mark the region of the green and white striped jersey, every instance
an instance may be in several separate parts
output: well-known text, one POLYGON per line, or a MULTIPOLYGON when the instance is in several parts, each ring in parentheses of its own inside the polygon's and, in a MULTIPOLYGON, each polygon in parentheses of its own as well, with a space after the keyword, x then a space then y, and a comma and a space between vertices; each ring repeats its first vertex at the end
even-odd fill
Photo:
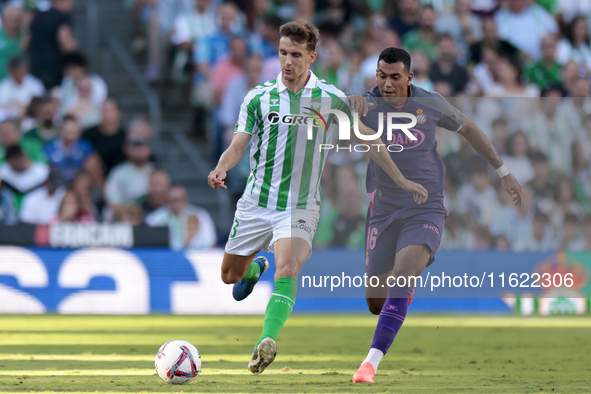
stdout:
POLYGON ((281 74, 275 79, 253 88, 247 95, 242 103, 238 120, 234 131, 251 134, 250 165, 251 171, 242 198, 265 208, 281 211, 297 209, 320 210, 320 177, 329 150, 320 150, 320 144, 330 144, 332 135, 338 127, 335 115, 326 116, 326 125, 320 120, 321 127, 313 127, 312 139, 308 139, 308 126, 302 120, 303 116, 298 119, 302 124, 288 124, 294 117, 287 117, 287 122, 283 121, 285 115, 295 115, 300 114, 306 117, 318 117, 311 108, 320 113, 323 108, 339 109, 350 117, 348 102, 343 92, 310 72, 309 81, 301 91, 294 95, 282 82, 281 74))

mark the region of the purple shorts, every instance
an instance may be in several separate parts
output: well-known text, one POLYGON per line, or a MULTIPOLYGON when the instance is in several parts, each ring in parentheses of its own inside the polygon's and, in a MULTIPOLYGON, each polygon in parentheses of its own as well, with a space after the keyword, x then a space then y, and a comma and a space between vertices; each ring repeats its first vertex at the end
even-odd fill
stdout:
POLYGON ((378 275, 392 271, 395 263, 395 254, 405 246, 425 244, 431 249, 431 256, 428 265, 432 263, 440 243, 446 215, 439 210, 427 210, 412 216, 404 217, 404 213, 400 211, 385 215, 368 215, 366 222, 366 233, 365 248, 366 252, 365 265, 365 271, 368 276, 378 275))

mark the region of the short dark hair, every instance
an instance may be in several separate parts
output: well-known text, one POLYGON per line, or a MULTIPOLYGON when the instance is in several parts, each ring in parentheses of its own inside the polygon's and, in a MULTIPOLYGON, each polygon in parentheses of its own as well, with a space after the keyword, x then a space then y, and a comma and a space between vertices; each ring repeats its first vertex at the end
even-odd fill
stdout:
POLYGON ((535 163, 548 163, 548 159, 546 155, 544 153, 540 152, 534 152, 530 154, 530 160, 532 164, 535 163))
POLYGON ((309 23, 301 21, 293 21, 280 26, 280 37, 288 37, 294 42, 298 44, 305 42, 307 43, 307 49, 312 52, 316 50, 316 45, 320 37, 320 34, 318 29, 309 23))
POLYGON ((571 212, 567 212, 569 213, 566 213, 563 220, 563 224, 574 224, 579 225, 580 222, 578 216, 575 214, 571 212))
POLYGON ((89 67, 88 66, 88 62, 85 56, 80 52, 71 52, 71 53, 64 55, 62 59, 62 67, 73 66, 77 66, 85 68, 89 67))
POLYGON ((394 64, 392 63, 402 62, 406 69, 410 72, 411 62, 411 58, 409 53, 405 50, 401 48, 390 47, 383 50, 380 55, 378 61, 383 61, 388 64, 394 64))
POLYGON ((25 155, 21 147, 17 144, 12 146, 7 149, 6 148, 5 156, 5 160, 8 161, 14 158, 19 158, 24 156, 25 155))
POLYGON ((71 121, 78 123, 78 119, 73 115, 69 114, 66 114, 62 119, 62 124, 66 124, 64 123, 71 121))
POLYGON ((543 222, 547 224, 549 221, 549 217, 544 213, 540 211, 537 211, 534 216, 533 220, 536 221, 543 222))
POLYGON ((8 65, 8 69, 11 70, 15 70, 24 66, 27 66, 27 62, 24 58, 17 56, 10 59, 8 65))

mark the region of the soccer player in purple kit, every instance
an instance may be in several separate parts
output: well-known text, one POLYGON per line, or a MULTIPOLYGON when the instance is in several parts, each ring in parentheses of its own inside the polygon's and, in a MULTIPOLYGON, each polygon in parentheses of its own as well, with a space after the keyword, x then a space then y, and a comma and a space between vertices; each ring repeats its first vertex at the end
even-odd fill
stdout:
MULTIPOLYGON (((366 116, 360 119, 362 123, 375 131, 380 129, 379 122, 383 122, 382 128, 385 132, 387 116, 379 117, 377 113, 403 112, 415 115, 418 123, 409 130, 414 136, 414 141, 401 130, 394 130, 390 141, 384 131, 381 138, 386 146, 393 144, 402 145, 403 151, 389 154, 404 177, 423 186, 428 192, 427 200, 419 205, 410 193, 400 189, 386 173, 371 160, 368 165, 367 190, 370 197, 370 205, 366 225, 366 273, 368 277, 377 277, 380 283, 375 287, 369 286, 365 289, 369 311, 379 316, 370 351, 353 377, 352 382, 373 383, 380 361, 388 350, 403 323, 414 292, 414 283, 410 283, 410 278, 419 276, 425 268, 432 263, 439 245, 447 211, 444 205, 443 192, 444 168, 436 149, 435 131, 437 126, 460 133, 483 158, 495 168, 507 193, 511 195, 516 205, 521 205, 521 185, 509 172, 491 143, 473 121, 449 103, 439 93, 426 91, 412 84, 413 75, 410 71, 411 57, 405 50, 392 47, 384 50, 379 57, 376 73, 377 86, 360 96, 349 96, 351 108, 366 116), (394 280, 387 277, 404 277, 406 286, 391 286, 394 280)), ((402 118, 396 118, 399 124, 402 118)))

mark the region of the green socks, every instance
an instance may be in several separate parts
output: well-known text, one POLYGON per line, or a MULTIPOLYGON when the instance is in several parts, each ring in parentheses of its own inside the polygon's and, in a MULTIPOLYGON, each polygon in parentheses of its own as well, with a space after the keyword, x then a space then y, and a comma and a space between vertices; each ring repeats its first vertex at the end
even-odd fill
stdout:
POLYGON ((245 274, 243 275, 243 279, 244 279, 249 282, 253 282, 259 279, 261 272, 260 265, 254 262, 251 262, 251 263, 245 274))
POLYGON ((268 304, 265 315, 264 325, 260 339, 261 340, 268 337, 274 338, 275 340, 290 314, 295 304, 297 288, 297 280, 290 277, 283 277, 276 280, 275 279, 274 290, 268 304))

